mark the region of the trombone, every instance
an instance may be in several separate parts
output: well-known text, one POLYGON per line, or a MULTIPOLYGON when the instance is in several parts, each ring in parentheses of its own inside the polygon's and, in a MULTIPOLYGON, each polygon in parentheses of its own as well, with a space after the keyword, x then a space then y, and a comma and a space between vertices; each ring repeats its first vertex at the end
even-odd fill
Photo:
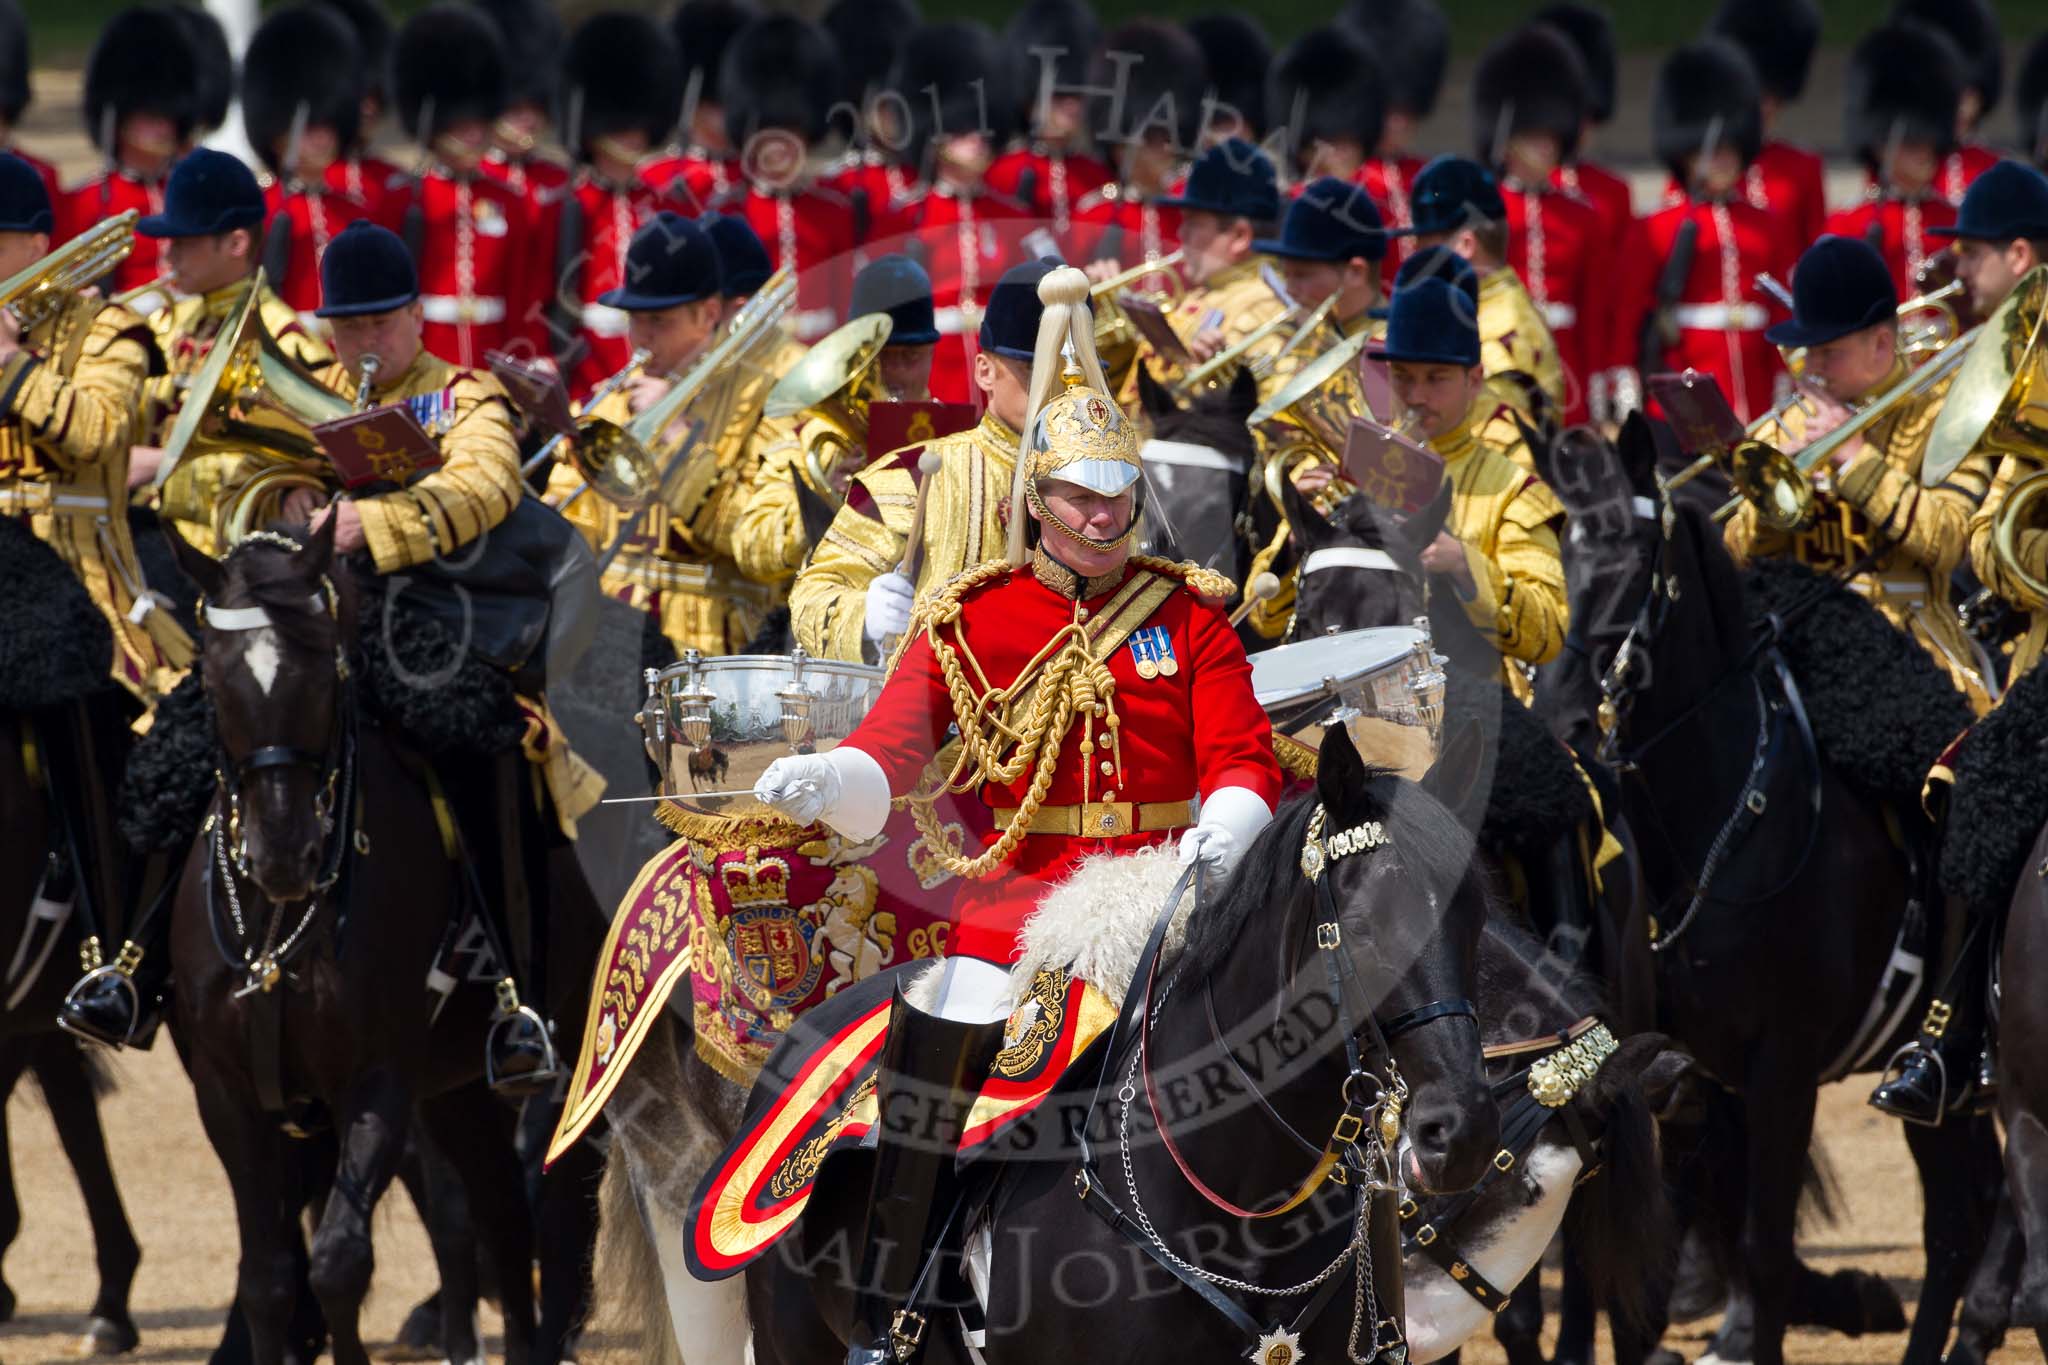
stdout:
MULTIPOLYGON (((592 413, 601 402, 622 387, 635 372, 645 365, 652 353, 646 348, 637 348, 632 353, 626 365, 595 387, 581 408, 577 430, 581 430, 581 417, 592 413)), ((521 468, 521 479, 530 478, 549 463, 562 443, 571 433, 559 432, 549 438, 521 468)))
POLYGON ((1130 286, 1157 274, 1165 284, 1141 295, 1165 312, 1176 308, 1185 294, 1185 285, 1177 271, 1184 258, 1184 249, 1177 249, 1162 257, 1137 265, 1090 286, 1090 301, 1094 316, 1096 348, 1107 375, 1122 375, 1135 360, 1139 334, 1116 296, 1130 286))
POLYGON ((1335 290, 1304 316, 1300 304, 1292 305, 1186 375, 1168 390, 1178 399, 1185 400, 1200 393, 1213 384, 1221 387, 1221 377, 1252 349, 1290 325, 1294 327, 1284 343, 1270 352, 1254 358, 1244 366, 1257 379, 1266 379, 1280 362, 1295 352, 1307 338, 1319 332, 1332 314, 1338 295, 1335 290))

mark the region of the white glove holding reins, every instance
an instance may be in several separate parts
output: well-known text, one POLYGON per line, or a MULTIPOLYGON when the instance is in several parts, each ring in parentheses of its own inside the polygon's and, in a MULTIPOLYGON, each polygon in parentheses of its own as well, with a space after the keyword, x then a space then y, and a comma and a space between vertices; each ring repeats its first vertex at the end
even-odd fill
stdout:
POLYGON ((1260 795, 1244 787, 1222 787, 1202 799, 1199 822, 1183 834, 1177 848, 1181 867, 1199 860, 1218 875, 1228 874, 1272 816, 1272 809, 1260 795))
POLYGON ((911 580, 901 573, 891 571, 877 576, 868 587, 865 600, 864 632, 868 640, 879 647, 892 638, 902 636, 908 629, 915 600, 915 590, 911 580))

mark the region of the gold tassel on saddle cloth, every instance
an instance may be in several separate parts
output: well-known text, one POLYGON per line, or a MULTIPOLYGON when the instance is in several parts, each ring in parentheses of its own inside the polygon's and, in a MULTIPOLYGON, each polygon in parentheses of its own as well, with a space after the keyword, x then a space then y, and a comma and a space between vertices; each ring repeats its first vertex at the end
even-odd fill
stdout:
POLYGON ((577 835, 577 820, 598 804, 606 787, 605 778, 576 753, 543 699, 517 697, 526 727, 520 743, 524 757, 538 768, 552 800, 562 833, 573 840, 577 835))

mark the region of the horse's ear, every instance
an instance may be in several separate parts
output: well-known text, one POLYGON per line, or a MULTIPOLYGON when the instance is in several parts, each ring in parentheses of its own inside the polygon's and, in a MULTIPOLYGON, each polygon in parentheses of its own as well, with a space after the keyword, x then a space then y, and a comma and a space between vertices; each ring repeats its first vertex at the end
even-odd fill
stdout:
POLYGON ((1141 360, 1137 368, 1138 389, 1142 411, 1154 419, 1175 414, 1180 411, 1178 404, 1164 386, 1154 379, 1147 365, 1141 360))
POLYGON ((1483 763, 1483 736, 1481 727, 1476 721, 1466 720, 1453 732, 1420 782, 1421 787, 1452 811, 1463 811, 1468 796, 1480 780, 1483 763))
POLYGON ((168 516, 159 520, 160 531, 169 542, 175 561, 180 569, 200 590, 207 599, 219 598, 224 575, 221 564, 189 543, 175 530, 174 523, 168 516))
POLYGON ((1524 417, 1520 411, 1510 407, 1510 414, 1524 443, 1530 452, 1536 472, 1543 482, 1554 490, 1558 485, 1554 459, 1556 443, 1524 417))
POLYGON ((1422 509, 1405 522, 1400 537, 1406 542, 1411 559, 1419 559, 1423 551, 1436 539, 1446 525, 1453 501, 1453 484, 1447 476, 1434 498, 1422 509))
POLYGON ((1335 530, 1331 523, 1314 504, 1313 499, 1303 495, 1290 478, 1283 474, 1281 480, 1282 505, 1298 549, 1304 553, 1334 538, 1335 530))
POLYGON ((1360 799, 1369 775, 1365 762, 1359 754, 1345 725, 1338 723, 1325 726, 1318 753, 1317 788, 1320 801, 1326 811, 1340 815, 1360 799))
POLYGON ((328 571, 332 561, 338 518, 338 504, 330 504, 328 512, 306 541, 298 560, 298 568, 310 579, 317 579, 328 571))
POLYGON ((1628 415, 1619 433, 1616 449, 1624 472, 1634 493, 1645 496, 1653 496, 1656 489, 1657 441, 1650 420, 1640 409, 1628 415))

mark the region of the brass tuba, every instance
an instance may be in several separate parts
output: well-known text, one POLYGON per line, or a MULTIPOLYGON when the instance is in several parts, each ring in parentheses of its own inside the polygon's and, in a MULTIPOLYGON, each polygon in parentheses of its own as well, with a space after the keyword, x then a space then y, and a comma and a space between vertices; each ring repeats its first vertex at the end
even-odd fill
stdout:
POLYGON ((860 460, 867 444, 870 404, 882 397, 878 361, 894 327, 886 313, 854 318, 814 345, 797 365, 778 380, 768 394, 762 411, 766 417, 784 419, 806 415, 803 437, 804 473, 812 488, 836 503, 840 500, 832 491, 831 474, 843 460, 860 460))
POLYGON ((1371 338, 1364 332, 1327 349, 1297 372, 1287 384, 1245 419, 1252 432, 1266 436, 1262 476, 1263 486, 1274 507, 1284 513, 1283 486, 1300 465, 1313 461, 1340 466, 1351 420, 1367 412, 1364 388, 1358 372, 1358 359, 1371 338))
POLYGON ((2048 347, 2043 344, 2043 318, 2048 315, 2048 266, 2038 266, 2027 274, 1977 331, 1974 344, 1952 348, 1968 353, 1933 425, 1921 467, 1922 482, 1929 487, 1942 483, 1972 452, 1982 449, 1993 455, 2011 454, 2041 462, 2048 461, 2048 347))
POLYGON ((118 266, 133 250, 137 211, 130 210, 105 220, 48 253, 0 283, 0 307, 14 312, 24 333, 59 310, 77 294, 118 266))
POLYGON ((330 485, 331 466, 310 428, 351 414, 351 401, 323 385, 280 348, 261 320, 260 303, 265 273, 259 268, 239 305, 224 323, 186 394, 165 446, 155 483, 159 489, 182 460, 193 455, 220 453, 242 456, 258 465, 254 474, 229 493, 215 510, 216 532, 225 547, 276 515, 282 494, 300 486, 324 490, 330 485))

